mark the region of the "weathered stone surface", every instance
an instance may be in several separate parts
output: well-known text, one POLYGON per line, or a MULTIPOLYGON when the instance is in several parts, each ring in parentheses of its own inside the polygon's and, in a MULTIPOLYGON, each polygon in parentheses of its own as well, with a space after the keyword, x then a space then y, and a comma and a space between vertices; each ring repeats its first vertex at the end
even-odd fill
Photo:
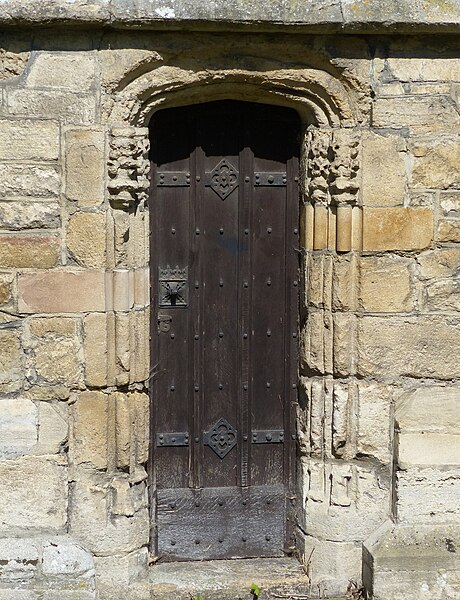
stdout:
POLYGON ((448 279, 444 280, 436 281, 426 286, 424 290, 423 307, 425 310, 433 312, 438 311, 456 313, 460 310, 460 280, 456 279, 448 279))
POLYGON ((51 337, 46 337, 41 339, 35 344, 33 349, 34 359, 33 363, 38 380, 50 384, 64 384, 71 387, 80 385, 82 381, 82 369, 79 344, 77 339, 65 336, 51 337))
POLYGON ((446 215, 451 214, 460 214, 460 192, 445 192, 440 194, 440 206, 442 210, 446 215))
POLYGON ((0 165, 0 196, 28 196, 38 198, 56 197, 59 193, 60 177, 57 167, 46 165, 38 165, 6 164, 4 163, 0 165))
POLYGON ((422 431, 415 433, 410 433, 402 432, 398 437, 398 453, 397 451, 398 464, 401 469, 407 469, 414 465, 419 466, 432 466, 436 465, 440 468, 451 465, 456 465, 460 466, 460 435, 422 431))
POLYGON ((63 538, 56 538, 44 543, 43 549, 42 563, 42 570, 44 575, 48 577, 54 577, 64 575, 70 575, 74 578, 89 572, 94 571, 94 560, 91 554, 82 547, 76 544, 69 539, 63 538))
POLYGON ((67 228, 67 246, 72 258, 81 266, 91 268, 102 268, 105 262, 106 246, 106 217, 104 213, 96 213, 76 212, 70 219, 67 228))
POLYGON ((10 88, 6 95, 6 104, 10 113, 19 116, 30 116, 42 118, 53 118, 65 124, 86 125, 94 123, 96 116, 96 100, 94 95, 58 90, 47 90, 24 88, 10 88))
POLYGON ((391 432, 392 424, 390 419, 393 396, 391 387, 371 383, 359 382, 359 401, 358 406, 356 444, 357 454, 362 458, 366 456, 377 460, 386 465, 392 463, 391 432))
POLYGON ((299 547, 305 571, 311 582, 311 588, 320 595, 324 594, 331 597, 343 596, 347 589, 350 579, 360 581, 362 551, 361 544, 350 542, 339 542, 327 540, 319 540, 307 535, 298 530, 296 534, 299 540, 299 547))
POLYGON ((48 334, 55 334, 67 336, 68 335, 77 335, 77 329, 79 324, 77 319, 70 317, 32 317, 29 321, 29 330, 31 334, 38 337, 42 337, 48 334))
POLYGON ((102 469, 107 467, 108 439, 108 395, 101 392, 83 392, 73 407, 73 432, 70 450, 72 461, 77 464, 82 464, 86 463, 98 468, 102 469))
POLYGON ((450 248, 448 249, 437 249, 433 251, 425 252, 417 257, 417 261, 419 268, 419 277, 423 279, 444 278, 453 277, 460 269, 460 248, 450 248))
POLYGON ((404 376, 421 377, 433 377, 441 379, 448 379, 460 377, 460 365, 457 358, 460 354, 460 320, 456 318, 422 316, 424 317, 389 318, 381 317, 364 317, 359 321, 358 330, 359 349, 358 370, 360 374, 388 378, 404 376))
POLYGON ((400 526, 390 528, 370 543, 366 542, 364 553, 365 567, 365 582, 375 600, 387 600, 391 598, 401 598, 401 600, 410 600, 427 598, 431 600, 454 599, 460 594, 460 568, 457 549, 460 543, 458 525, 448 524, 434 526, 417 524, 416 526, 400 526))
POLYGON ((110 399, 115 405, 115 414, 116 414, 115 425, 116 459, 118 468, 122 469, 132 465, 132 457, 138 465, 145 464, 148 458, 149 436, 149 396, 138 392, 134 392, 129 394, 117 393, 110 394, 110 399))
POLYGON ((371 312, 410 312, 414 307, 415 299, 414 288, 410 271, 411 261, 394 257, 362 257, 360 263, 359 305, 363 310, 371 312))
POLYGON ((11 391, 16 391, 23 377, 22 353, 18 334, 16 331, 0 330, 0 391, 4 388, 8 392, 8 386, 13 385, 11 391))
POLYGON ((107 478, 103 478, 98 474, 80 468, 72 490, 72 511, 70 519, 70 529, 72 534, 94 553, 100 556, 107 556, 115 554, 125 554, 138 549, 148 544, 149 536, 149 516, 147 508, 143 508, 135 513, 133 517, 121 516, 114 516, 107 520, 108 493, 107 478))
POLYGON ((0 51, 0 80, 7 80, 22 74, 30 57, 30 53, 27 51, 13 51, 13 47, 9 50, 3 47, 0 51))
POLYGON ((13 294, 13 289, 14 275, 10 273, 0 273, 0 305, 8 304, 12 300, 13 294))
POLYGON ((106 164, 104 157, 105 137, 103 132, 95 130, 71 130, 66 133, 65 141, 66 145, 65 153, 66 169, 66 194, 69 199, 75 201, 82 207, 93 207, 98 206, 104 201, 104 180, 106 164))
POLYGON ((5 459, 14 458, 31 453, 37 441, 38 434, 37 427, 37 408, 35 404, 29 400, 22 398, 2 398, 0 401, 0 458, 5 459))
POLYGON ((460 174, 456 168, 457 163, 460 159, 460 142, 458 138, 435 139, 425 142, 420 141, 410 144, 410 150, 413 156, 413 163, 411 179, 411 185, 417 188, 433 188, 437 189, 460 188, 460 174))
POLYGON ((438 225, 437 236, 438 241, 442 242, 455 243, 460 243, 460 219, 456 220, 441 220, 438 225))
POLYGON ((57 160, 59 156, 60 146, 60 133, 58 124, 52 121, 46 120, 10 120, 0 119, 0 160, 10 159, 23 160, 57 160))
POLYGON ((455 433, 460 430, 460 388, 456 387, 434 386, 427 386, 402 393, 397 402, 395 418, 399 429, 403 432, 420 432, 455 433))
POLYGON ((103 387, 107 384, 108 368, 108 344, 107 321, 107 315, 103 313, 94 313, 86 316, 84 320, 84 335, 83 339, 85 358, 85 378, 86 384, 90 386, 103 387))
POLYGON ((402 137, 391 135, 384 135, 370 132, 364 134, 362 140, 362 181, 361 185, 363 206, 397 206, 403 204, 406 191, 406 169, 405 165, 406 151, 406 144, 402 137))
POLYGON ((386 60, 386 67, 396 80, 407 82, 412 81, 430 82, 443 81, 453 82, 460 81, 460 66, 458 60, 454 57, 445 58, 439 57, 434 60, 427 58, 423 58, 413 55, 402 57, 391 57, 386 60))
POLYGON ((404 523, 438 523, 458 521, 460 516, 460 506, 458 502, 460 491, 460 470, 458 466, 452 467, 446 465, 441 470, 437 467, 411 468, 406 471, 398 471, 396 475, 397 497, 397 515, 399 520, 404 523))
POLYGON ((54 406, 48 402, 40 402, 38 405, 38 440, 34 450, 34 454, 57 454, 62 451, 68 438, 68 421, 67 406, 54 406))
POLYGON ((433 238, 433 214, 431 210, 426 208, 363 208, 363 251, 405 250, 419 250, 429 247, 433 238))
POLYGON ((77 53, 53 52, 40 52, 34 53, 29 64, 27 76, 25 79, 25 85, 29 87, 68 89, 79 92, 91 89, 95 83, 95 53, 90 53, 81 51, 77 53))
POLYGON ((56 271, 56 272, 19 275, 18 283, 19 297, 18 304, 20 312, 29 313, 66 313, 96 311, 103 311, 105 307, 105 276, 103 272, 97 271, 56 271))
POLYGON ((460 125, 460 116, 448 96, 437 95, 427 96, 418 96, 414 95, 392 98, 378 98, 374 105, 372 123, 373 127, 403 129, 408 127, 413 134, 450 134, 452 127, 460 125))
POLYGON ((331 463, 311 459, 301 458, 301 472, 303 508, 301 528, 315 538, 339 542, 357 542, 366 538, 388 518, 390 503, 390 475, 389 468, 375 468, 365 464, 331 463))
POLYGON ((0 229, 16 230, 38 228, 51 228, 58 227, 60 223, 60 208, 57 202, 36 202, 32 200, 27 200, 23 201, 0 202, 0 229))
POLYGON ((0 506, 0 530, 3 535, 11 535, 21 534, 32 535, 44 532, 58 532, 64 529, 67 519, 67 470, 65 458, 59 457, 36 457, 28 456, 0 463, 0 495, 2 499, 0 506), (13 512, 10 507, 15 507, 13 512))
POLYGON ((60 247, 60 241, 57 236, 47 235, 0 235, 0 266, 4 267, 21 268, 31 268, 48 269, 53 267, 58 263, 60 247))

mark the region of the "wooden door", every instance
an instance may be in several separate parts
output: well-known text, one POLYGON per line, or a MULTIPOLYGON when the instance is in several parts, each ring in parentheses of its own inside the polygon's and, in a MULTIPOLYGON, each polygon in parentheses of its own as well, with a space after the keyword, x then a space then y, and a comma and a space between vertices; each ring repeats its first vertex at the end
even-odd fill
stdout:
POLYGON ((298 116, 291 109, 234 101, 220 101, 159 112, 154 116, 151 131, 152 189, 151 205, 152 309, 152 451, 151 472, 154 533, 157 555, 170 560, 187 560, 238 557, 279 556, 293 545, 291 518, 293 463, 295 445, 293 405, 297 395, 298 237, 298 116))

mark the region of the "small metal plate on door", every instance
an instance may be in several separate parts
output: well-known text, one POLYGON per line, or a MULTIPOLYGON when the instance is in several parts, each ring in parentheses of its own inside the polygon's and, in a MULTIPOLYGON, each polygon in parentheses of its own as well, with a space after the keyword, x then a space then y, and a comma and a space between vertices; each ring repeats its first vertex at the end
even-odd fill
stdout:
POLYGON ((157 434, 156 439, 156 445, 159 447, 184 446, 189 446, 189 434, 185 432, 163 432, 157 434))
POLYGON ((184 307, 188 306, 188 268, 172 267, 168 266, 159 268, 159 307, 163 308, 184 307))

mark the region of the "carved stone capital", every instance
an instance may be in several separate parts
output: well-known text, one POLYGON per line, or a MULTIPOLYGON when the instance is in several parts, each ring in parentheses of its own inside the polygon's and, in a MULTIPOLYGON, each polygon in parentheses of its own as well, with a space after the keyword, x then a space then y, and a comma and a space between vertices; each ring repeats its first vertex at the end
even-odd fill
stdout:
POLYGON ((148 155, 149 147, 148 128, 125 127, 121 128, 112 127, 109 138, 110 142, 108 165, 108 186, 110 202, 113 208, 117 209, 128 210, 146 200, 148 195, 149 181, 148 177, 149 169, 149 160, 148 155))

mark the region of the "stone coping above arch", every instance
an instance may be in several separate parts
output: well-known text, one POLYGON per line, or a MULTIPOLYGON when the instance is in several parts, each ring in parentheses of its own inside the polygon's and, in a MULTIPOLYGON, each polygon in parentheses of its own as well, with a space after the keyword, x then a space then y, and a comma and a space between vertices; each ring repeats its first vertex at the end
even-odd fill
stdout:
POLYGON ((315 0, 286 2, 282 0, 269 0, 263 3, 244 1, 228 3, 221 0, 210 3, 204 3, 197 0, 119 0, 49 0, 41 2, 30 0, 1 0, 0 5, 0 24, 13 26, 58 23, 66 25, 90 24, 120 28, 135 26, 139 28, 161 29, 166 27, 204 29, 237 29, 243 26, 268 30, 286 25, 310 32, 340 32, 367 33, 387 31, 401 33, 458 32, 460 28, 460 0, 441 2, 430 0, 396 0, 392 2, 385 0, 315 0))

